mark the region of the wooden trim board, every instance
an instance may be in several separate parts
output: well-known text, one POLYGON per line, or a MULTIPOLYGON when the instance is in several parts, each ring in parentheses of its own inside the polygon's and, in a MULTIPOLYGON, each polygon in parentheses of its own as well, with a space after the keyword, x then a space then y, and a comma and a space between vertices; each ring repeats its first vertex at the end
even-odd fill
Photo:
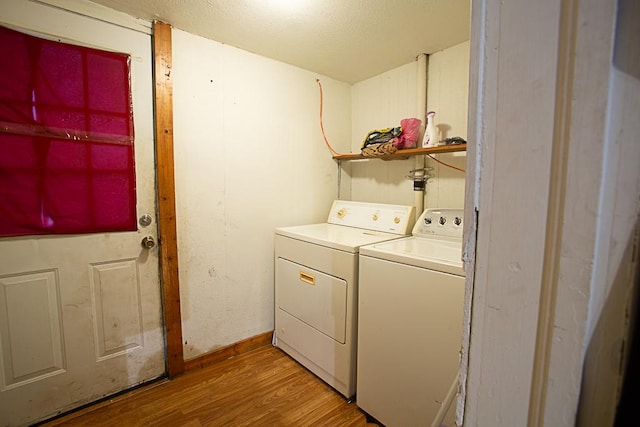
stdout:
POLYGON ((169 379, 184 372, 184 358, 183 354, 178 263, 174 171, 172 81, 172 52, 171 25, 155 21, 153 27, 154 80, 155 126, 158 202, 159 243, 160 267, 166 347, 166 365, 169 379))
POLYGON ((185 372, 203 368, 233 357, 250 351, 266 345, 270 345, 272 341, 273 331, 269 331, 264 333, 218 349, 185 361, 185 372))

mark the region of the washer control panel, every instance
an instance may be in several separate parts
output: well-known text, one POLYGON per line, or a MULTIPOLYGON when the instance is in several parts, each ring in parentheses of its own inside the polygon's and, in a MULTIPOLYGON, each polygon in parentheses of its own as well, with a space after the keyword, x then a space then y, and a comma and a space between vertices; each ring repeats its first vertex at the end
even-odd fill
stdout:
POLYGON ((426 209, 418 219, 413 229, 412 234, 419 237, 444 237, 462 239, 464 209, 432 209, 426 209))
POLYGON ((415 217, 415 206, 410 206, 335 200, 329 213, 327 223, 343 225, 375 231, 403 235, 409 234, 415 217))

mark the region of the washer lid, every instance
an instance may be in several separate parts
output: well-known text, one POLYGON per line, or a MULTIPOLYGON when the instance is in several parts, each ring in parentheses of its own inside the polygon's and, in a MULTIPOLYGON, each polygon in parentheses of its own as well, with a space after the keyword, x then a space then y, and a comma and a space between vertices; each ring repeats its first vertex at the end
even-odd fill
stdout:
POLYGON ((458 240, 416 237, 414 236, 370 245, 360 248, 360 254, 363 255, 438 271, 464 276, 464 272, 462 259, 462 241, 458 240))
POLYGON ((280 235, 331 248, 354 253, 358 252, 360 246, 372 244, 399 238, 399 235, 392 233, 387 233, 333 224, 323 223, 306 225, 276 228, 276 235, 280 235))

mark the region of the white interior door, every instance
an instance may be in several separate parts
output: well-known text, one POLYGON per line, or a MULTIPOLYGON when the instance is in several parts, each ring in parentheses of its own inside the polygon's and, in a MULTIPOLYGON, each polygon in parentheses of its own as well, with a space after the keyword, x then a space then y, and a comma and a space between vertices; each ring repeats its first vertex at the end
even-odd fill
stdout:
POLYGON ((154 152, 153 137, 152 59, 150 35, 41 4, 16 0, 0 2, 0 22, 5 25, 72 43, 130 54, 135 140, 135 160, 138 216, 148 213, 153 219, 152 224, 132 232, 104 233, 79 235, 7 238, 0 239, 0 425, 19 425, 40 420, 163 375, 165 371, 165 362, 157 249, 144 249, 140 241, 146 236, 156 237, 154 152))

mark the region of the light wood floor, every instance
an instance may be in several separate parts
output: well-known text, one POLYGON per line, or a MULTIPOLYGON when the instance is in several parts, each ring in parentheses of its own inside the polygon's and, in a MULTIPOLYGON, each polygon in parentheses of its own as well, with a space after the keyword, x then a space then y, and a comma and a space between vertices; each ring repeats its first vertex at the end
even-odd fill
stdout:
POLYGON ((163 381, 147 386, 43 424, 49 426, 193 426, 366 426, 375 427, 375 424, 367 424, 365 414, 353 403, 347 403, 346 399, 277 348, 268 345, 255 350, 202 369, 191 371, 171 381, 163 381))

